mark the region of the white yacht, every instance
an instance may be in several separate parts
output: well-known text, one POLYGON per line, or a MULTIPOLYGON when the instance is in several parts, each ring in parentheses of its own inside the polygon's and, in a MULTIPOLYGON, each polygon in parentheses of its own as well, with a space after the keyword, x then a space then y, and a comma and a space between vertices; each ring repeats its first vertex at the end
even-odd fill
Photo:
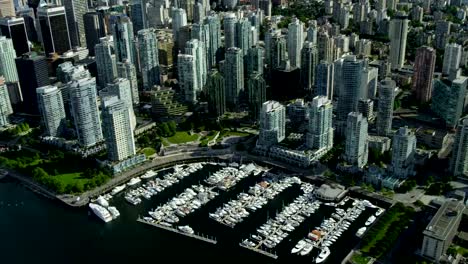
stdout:
POLYGON ((114 195, 124 190, 126 186, 124 185, 118 185, 120 186, 116 186, 112 191, 111 194, 114 195))
POLYGON ((377 218, 373 215, 371 215, 365 223, 366 226, 368 226, 372 224, 376 219, 377 218))
POLYGON ((301 239, 291 251, 291 253, 295 254, 296 253, 300 252, 304 247, 307 243, 306 241, 302 240, 301 239))
POLYGON ((96 215, 106 223, 112 221, 112 217, 108 210, 107 210, 103 207, 97 204, 91 203, 89 203, 89 207, 95 214, 96 215))
POLYGON ((116 207, 110 206, 109 205, 108 210, 111 214, 113 219, 115 219, 120 216, 120 212, 118 211, 116 207))
POLYGON ((315 261, 315 263, 321 263, 326 260, 326 259, 330 254, 331 252, 329 248, 328 247, 324 247, 321 251, 319 255, 317 257, 315 261))
POLYGON ((356 236, 359 237, 359 238, 363 236, 363 235, 367 229, 367 227, 362 227, 358 229, 356 233, 356 236))
POLYGON ((194 231, 191 227, 187 225, 188 226, 179 226, 178 229, 183 232, 185 233, 192 234, 194 233, 194 231))
POLYGON ((102 196, 99 196, 96 201, 98 204, 104 207, 108 207, 109 205, 108 201, 102 196))
POLYGON ((147 179, 153 177, 157 175, 157 173, 152 170, 147 171, 144 175, 141 176, 142 179, 147 179))
POLYGON ((128 186, 132 186, 137 184, 141 182, 141 179, 138 177, 134 178, 132 178, 127 184, 128 186))
POLYGON ((386 209, 380 208, 379 208, 375 214, 375 216, 378 216, 382 214, 385 210, 386 209))
POLYGON ((306 243, 306 244, 300 253, 300 255, 304 256, 309 254, 312 250, 313 249, 313 245, 310 243, 306 243))

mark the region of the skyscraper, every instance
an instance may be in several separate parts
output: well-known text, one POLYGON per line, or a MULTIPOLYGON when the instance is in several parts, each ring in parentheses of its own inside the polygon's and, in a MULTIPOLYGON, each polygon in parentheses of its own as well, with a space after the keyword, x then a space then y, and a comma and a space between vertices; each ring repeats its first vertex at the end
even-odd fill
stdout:
POLYGON ((206 82, 207 74, 206 59, 205 54, 204 43, 196 39, 192 39, 186 42, 185 54, 193 55, 195 60, 195 70, 197 77, 196 79, 198 83, 197 86, 201 90, 205 86, 206 82))
POLYGON ((267 101, 263 103, 262 108, 260 114, 260 128, 259 139, 257 144, 264 146, 270 146, 281 142, 285 137, 285 126, 286 120, 285 107, 278 102, 274 101, 267 101))
POLYGON ((462 49, 461 45, 454 43, 450 43, 452 44, 447 44, 445 48, 443 64, 442 73, 446 75, 450 75, 452 71, 456 71, 459 67, 461 58, 462 50, 462 49))
POLYGON ((333 96, 334 78, 334 64, 326 61, 322 61, 317 65, 316 69, 315 86, 316 86, 314 95, 319 96, 325 96, 330 100, 332 100, 333 96))
POLYGON ((368 142, 367 138, 368 134, 367 132, 368 126, 367 119, 363 117, 363 115, 357 112, 350 112, 348 115, 346 129, 345 154, 345 160, 352 165, 362 168, 367 164, 368 158, 368 142))
POLYGON ((320 61, 324 60, 330 62, 334 61, 333 60, 334 40, 334 39, 330 37, 326 31, 319 31, 317 37, 318 54, 319 58, 320 61))
POLYGON ((172 9, 172 27, 174 39, 176 39, 177 41, 178 37, 179 29, 187 25, 187 15, 185 10, 181 8, 176 8, 172 9))
POLYGON ((254 71, 249 77, 247 83, 248 97, 248 101, 251 114, 254 120, 258 120, 260 115, 260 111, 262 107, 262 105, 266 100, 266 83, 261 74, 254 71))
POLYGON ((114 45, 114 49, 116 56, 117 61, 121 62, 126 59, 135 64, 136 62, 134 46, 134 40, 133 25, 131 21, 127 16, 121 14, 114 16, 115 20, 113 24, 111 24, 114 45))
POLYGON ((241 49, 243 53, 244 57, 247 54, 248 50, 252 45, 250 36, 251 22, 246 18, 241 18, 236 22, 235 27, 235 46, 241 49))
POLYGON ((114 161, 121 161, 136 154, 135 149, 135 144, 134 140, 133 129, 130 123, 130 116, 129 107, 123 100, 119 100, 117 96, 105 97, 102 104, 103 108, 102 114, 103 120, 103 130, 105 137, 109 160, 114 161))
POLYGON ((204 24, 208 25, 207 46, 208 53, 207 54, 208 69, 212 69, 216 64, 217 63, 216 58, 219 48, 221 45, 221 28, 219 19, 217 15, 215 14, 211 14, 213 15, 206 16, 204 24))
POLYGON ((390 40, 390 53, 389 58, 391 65, 392 69, 400 69, 403 65, 405 60, 406 46, 408 29, 408 25, 409 21, 404 13, 398 12, 397 14, 390 22, 389 36, 390 40))
POLYGON ((4 76, 4 81, 8 83, 15 82, 19 82, 18 76, 17 69, 15 64, 16 52, 15 52, 12 40, 2 36, 0 38, 0 76, 4 76))
POLYGON ((23 112, 31 114, 38 114, 37 101, 36 88, 43 86, 49 85, 48 67, 46 59, 42 56, 38 56, 35 52, 23 54, 22 56, 15 59, 17 70, 21 88, 21 92, 23 100, 23 112))
POLYGON ((432 95, 432 83, 435 66, 436 56, 436 52, 433 48, 424 46, 417 49, 414 67, 413 84, 413 89, 416 93, 416 98, 419 103, 426 103, 431 99, 432 95))
POLYGON ((378 92, 379 96, 378 107, 377 122, 376 126, 377 130, 377 134, 381 136, 388 136, 391 131, 393 114, 394 100, 396 84, 392 79, 386 78, 379 83, 379 88, 378 92))
POLYGON ((16 15, 15 12, 14 1, 12 0, 0 0, 0 16, 4 17, 11 16, 9 17, 13 17, 16 15))
POLYGON ((61 90, 54 86, 51 85, 40 87, 36 89, 37 94, 38 106, 41 117, 42 126, 44 127, 45 133, 48 136, 58 137, 63 133, 66 127, 66 117, 64 105, 61 90))
POLYGON ((133 105, 132 92, 129 80, 124 78, 115 78, 112 83, 108 83, 105 89, 99 91, 99 96, 100 94, 101 99, 110 96, 117 96, 119 100, 121 100, 126 103, 129 109, 129 115, 130 123, 133 130, 136 126, 136 117, 134 113, 133 105))
POLYGON ((333 146, 333 129, 332 125, 333 107, 332 102, 325 96, 315 96, 308 108, 309 114, 309 121, 307 137, 306 143, 308 148, 316 150, 323 152, 330 150, 333 146))
POLYGON ((2 127, 7 126, 10 122, 9 118, 12 113, 13 115, 13 111, 10 99, 9 92, 5 83, 3 79, 1 77, 0 79, 0 127, 2 127))
POLYGON ((263 74, 263 69, 264 65, 263 58, 264 50, 261 46, 257 46, 250 48, 247 52, 247 58, 245 62, 244 61, 246 71, 245 74, 246 76, 250 76, 251 73, 257 72, 261 74, 263 74))
POLYGON ((455 127, 458 121, 463 113, 465 97, 467 91, 468 79, 467 77, 458 75, 453 81, 446 79, 434 79, 433 86, 433 90, 434 96, 431 105, 431 110, 445 121, 447 127, 451 128, 455 127))
POLYGON ((90 147, 102 141, 103 137, 100 117, 97 100, 96 83, 94 78, 80 78, 72 81, 70 88, 70 97, 72 113, 79 144, 84 147, 90 147))
POLYGON ((89 50, 89 55, 94 57, 95 53, 94 49, 95 45, 99 44, 101 38, 105 37, 106 31, 103 17, 102 13, 96 12, 88 12, 83 15, 83 23, 84 31, 86 42, 86 46, 89 50))
POLYGON ((342 69, 342 77, 341 81, 344 88, 342 92, 339 96, 339 100, 337 108, 337 119, 341 121, 345 121, 348 117, 349 113, 357 110, 357 105, 359 98, 360 94, 361 82, 361 74, 363 67, 363 61, 358 59, 353 55, 349 55, 344 58, 342 69))
POLYGON ((227 49, 224 67, 224 73, 226 93, 226 99, 229 108, 233 109, 238 104, 239 97, 244 90, 244 68, 242 52, 239 48, 234 47, 227 49))
POLYGON ((62 6, 46 6, 37 8, 37 15, 39 23, 40 32, 42 36, 42 42, 44 50, 46 55, 53 53, 61 54, 71 49, 71 41, 69 35, 69 31, 68 24, 65 12, 65 8, 62 6))
POLYGON ((279 35, 275 35, 271 37, 270 52, 270 61, 271 65, 268 66, 270 66, 270 70, 278 69, 285 60, 286 62, 287 56, 287 51, 286 40, 284 36, 279 35))
POLYGON ((216 70, 211 70, 208 76, 207 85, 208 102, 208 106, 212 115, 218 117, 224 114, 226 110, 226 106, 225 83, 224 77, 216 70))
POLYGON ((228 12, 224 17, 223 24, 224 34, 225 42, 224 40, 224 45, 226 49, 233 47, 236 47, 236 38, 235 40, 236 32, 236 28, 237 18, 235 14, 231 12, 228 12))
POLYGON ((406 178, 411 175, 414 175, 414 156, 416 153, 416 137, 414 133, 407 127, 401 127, 393 137, 392 144, 392 159, 391 163, 390 170, 395 177, 402 178, 406 178))
POLYGON ((26 29, 25 22, 23 17, 4 17, 0 19, 0 28, 2 36, 12 39, 14 48, 17 54, 21 55, 25 53, 30 52, 30 49, 28 41, 28 37, 26 29))
POLYGON ((134 105, 138 105, 139 103, 139 95, 137 79, 137 75, 135 66, 130 62, 127 60, 123 61, 125 62, 121 62, 117 63, 117 73, 118 77, 127 79, 129 81, 131 90, 132 100, 132 101, 134 105))
POLYGON ((436 22, 435 35, 434 44, 435 48, 440 49, 444 49, 447 43, 448 38, 450 35, 450 31, 452 22, 443 20, 441 20, 436 22))
POLYGON ((201 89, 198 85, 199 83, 197 79, 195 59, 195 56, 186 54, 178 54, 178 68, 179 82, 180 88, 184 95, 186 101, 192 103, 197 103, 197 93, 201 89))
POLYGON ((301 80, 303 88, 310 93, 316 94, 313 91, 313 87, 315 83, 316 72, 316 68, 318 63, 318 52, 315 44, 310 42, 306 41, 302 49, 301 54, 301 66, 300 64, 301 72, 301 80))
POLYGON ((143 86, 146 90, 150 90, 153 86, 159 84, 160 82, 159 57, 158 59, 158 44, 156 35, 153 28, 145 29, 138 31, 139 62, 140 62, 141 73, 142 73, 143 86))
POLYGON ((277 29, 273 28, 269 28, 265 33, 265 41, 264 39, 265 47, 265 60, 267 65, 268 63, 269 68, 272 68, 272 51, 273 37, 281 34, 281 31, 277 29))
POLYGON ((288 27, 288 50, 289 60, 292 68, 296 68, 301 66, 301 52, 304 41, 304 24, 300 20, 294 17, 288 27))
POLYGON ((88 0, 63 0, 63 4, 65 8, 71 43, 72 47, 80 46, 84 46, 86 43, 85 31, 84 26, 84 20, 83 16, 88 10, 88 0))
POLYGON ((450 162, 450 170, 454 176, 459 177, 468 177, 468 118, 465 117, 459 120, 456 132, 455 140, 453 145, 452 156, 450 162))
POLYGON ((131 6, 130 9, 130 16, 134 27, 134 31, 137 32, 141 30, 146 28, 146 1, 142 0, 132 0, 131 6))
POLYGON ((99 87, 103 88, 109 83, 113 81, 117 76, 116 60, 116 56, 112 52, 111 48, 112 44, 107 36, 106 38, 101 38, 101 42, 95 46, 96 64, 97 70, 97 76, 99 87))

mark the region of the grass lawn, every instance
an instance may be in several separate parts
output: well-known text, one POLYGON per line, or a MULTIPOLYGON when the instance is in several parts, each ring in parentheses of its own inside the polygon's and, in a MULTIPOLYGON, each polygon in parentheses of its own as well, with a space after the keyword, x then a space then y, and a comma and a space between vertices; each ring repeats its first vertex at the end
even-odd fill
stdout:
POLYGON ((456 249, 458 253, 466 257, 467 255, 468 257, 468 249, 457 245, 458 246, 455 246, 456 249))
POLYGON ((199 136, 200 135, 196 134, 191 135, 187 132, 175 132, 177 133, 173 136, 166 139, 171 143, 176 144, 180 144, 197 140, 199 136))
POLYGON ((405 214, 403 213, 397 213, 392 215, 391 219, 385 222, 385 224, 372 239, 371 243, 370 243, 361 249, 362 252, 369 252, 369 251, 374 245, 376 243, 380 240, 383 239, 387 232, 387 229, 391 226, 394 221, 398 221, 399 217, 405 214))
POLYGON ((145 148, 142 150, 140 151, 148 157, 156 153, 156 150, 154 148, 148 147, 146 148, 145 148))
POLYGON ((82 185, 83 185, 90 180, 81 177, 81 173, 77 172, 75 173, 70 173, 60 174, 55 176, 51 176, 53 177, 60 180, 64 185, 73 185, 77 182, 82 185))
POLYGON ((363 254, 359 254, 355 253, 352 257, 351 259, 352 263, 359 264, 367 264, 369 262, 370 258, 362 255, 363 254))

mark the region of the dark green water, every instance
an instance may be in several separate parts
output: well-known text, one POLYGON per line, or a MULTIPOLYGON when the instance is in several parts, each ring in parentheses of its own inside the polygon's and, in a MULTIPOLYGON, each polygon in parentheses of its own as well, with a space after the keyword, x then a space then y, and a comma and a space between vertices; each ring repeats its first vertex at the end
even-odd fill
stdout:
MULTIPOLYGON (((305 257, 293 256, 289 254, 292 247, 312 229, 333 212, 333 208, 322 206, 320 211, 309 218, 276 247, 279 260, 274 260, 242 248, 238 244, 242 239, 247 238, 269 217, 273 217, 280 211, 283 204, 288 204, 301 193, 297 185, 286 190, 275 199, 233 229, 221 225, 208 218, 208 213, 243 191, 260 179, 249 176, 227 193, 223 193, 196 212, 183 219, 181 224, 189 224, 197 231, 212 236, 216 236, 219 242, 214 245, 136 222, 138 215, 146 215, 149 209, 155 208, 183 190, 207 177, 210 171, 215 171, 219 167, 207 165, 203 170, 197 172, 170 188, 137 206, 128 205, 121 196, 114 198, 111 203, 118 208, 121 214, 120 218, 106 224, 101 221, 85 208, 77 209, 67 207, 58 202, 47 199, 30 191, 18 182, 7 178, 0 181, 0 263, 190 263, 311 263, 312 256, 305 257)), ((351 226, 331 248, 332 254, 326 263, 339 263, 358 242, 354 234, 372 212, 368 208, 351 226)))

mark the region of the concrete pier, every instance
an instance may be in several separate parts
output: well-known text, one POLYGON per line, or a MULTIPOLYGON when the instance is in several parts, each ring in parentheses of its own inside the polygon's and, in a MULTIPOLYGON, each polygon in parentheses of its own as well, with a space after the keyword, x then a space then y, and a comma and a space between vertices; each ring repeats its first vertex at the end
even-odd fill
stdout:
POLYGON ((254 248, 246 246, 241 243, 239 245, 242 247, 255 252, 274 259, 276 259, 279 257, 276 254, 265 251, 258 248, 254 248))

